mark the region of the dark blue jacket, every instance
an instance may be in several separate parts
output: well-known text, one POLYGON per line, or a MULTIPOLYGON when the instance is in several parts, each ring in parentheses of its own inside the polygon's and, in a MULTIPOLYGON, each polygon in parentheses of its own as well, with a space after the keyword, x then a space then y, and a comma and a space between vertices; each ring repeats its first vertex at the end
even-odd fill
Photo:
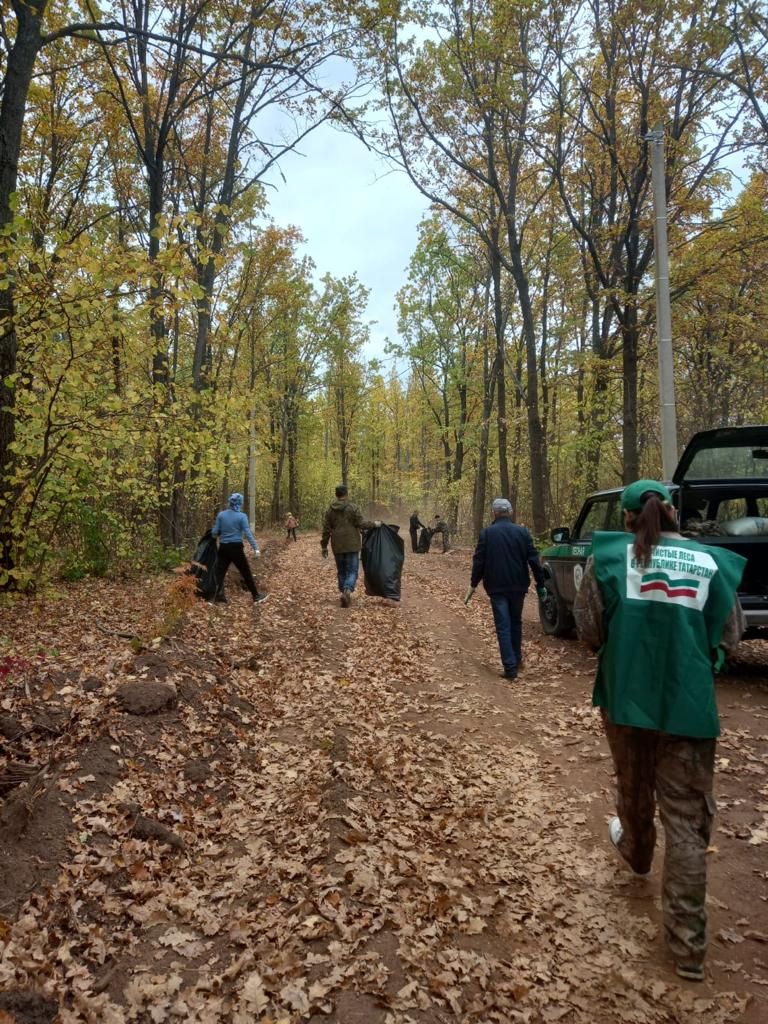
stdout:
POLYGON ((480 532, 478 543, 473 558, 471 584, 474 588, 482 581, 487 594, 527 592, 530 582, 529 565, 538 586, 543 585, 545 577, 529 531, 513 522, 507 517, 500 517, 480 532))

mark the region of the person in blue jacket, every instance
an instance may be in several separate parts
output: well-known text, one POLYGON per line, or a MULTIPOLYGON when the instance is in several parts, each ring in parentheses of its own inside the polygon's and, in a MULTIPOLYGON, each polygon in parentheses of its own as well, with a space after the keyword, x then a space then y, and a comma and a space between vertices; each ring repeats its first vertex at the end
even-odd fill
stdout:
POLYGON ((243 496, 236 492, 230 495, 228 509, 219 512, 212 530, 212 535, 220 541, 214 571, 216 586, 214 602, 226 602, 224 591, 224 579, 230 564, 234 564, 238 569, 256 604, 267 600, 267 594, 258 592, 244 549, 244 537, 248 540, 256 557, 260 557, 259 547, 251 532, 247 516, 242 510, 243 496))
POLYGON ((546 597, 545 577, 529 530, 512 522, 512 506, 506 498, 497 498, 492 502, 493 523, 481 531, 473 558, 470 589, 475 590, 481 580, 490 599, 503 668, 502 679, 516 679, 522 658, 522 611, 525 595, 529 588, 531 571, 535 579, 539 599, 546 597))

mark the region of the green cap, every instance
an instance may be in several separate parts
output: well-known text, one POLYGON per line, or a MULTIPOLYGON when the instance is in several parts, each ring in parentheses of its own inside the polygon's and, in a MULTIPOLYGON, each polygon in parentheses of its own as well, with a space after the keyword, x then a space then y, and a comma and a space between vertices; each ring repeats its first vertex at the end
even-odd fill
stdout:
POLYGON ((659 495, 664 502, 671 505, 672 499, 669 490, 662 483, 648 479, 640 479, 629 485, 623 490, 621 498, 621 506, 623 510, 632 511, 639 511, 643 506, 642 497, 649 492, 659 495))

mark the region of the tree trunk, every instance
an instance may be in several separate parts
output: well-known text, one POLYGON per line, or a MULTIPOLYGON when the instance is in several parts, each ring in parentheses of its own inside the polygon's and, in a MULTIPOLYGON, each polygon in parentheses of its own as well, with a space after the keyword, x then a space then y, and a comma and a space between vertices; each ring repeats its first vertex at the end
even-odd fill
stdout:
POLYGON ((599 479, 600 454, 605 428, 609 364, 607 360, 598 359, 592 371, 592 391, 587 429, 589 440, 585 456, 585 487, 588 492, 598 489, 599 479))
POLYGON ((531 494, 533 526, 535 535, 543 535, 547 526, 545 497, 548 487, 544 440, 539 408, 538 358, 535 325, 531 303, 527 275, 524 270, 519 252, 514 251, 512 255, 515 280, 521 312, 526 356, 526 401, 530 451, 531 494))
POLYGON ((171 514, 170 539, 173 547, 179 547, 183 540, 188 539, 188 503, 185 492, 186 474, 181 465, 181 461, 178 457, 174 460, 173 483, 173 488, 171 496, 171 514))
POLYGON ((248 484, 247 504, 249 520, 253 527, 255 520, 256 480, 256 449, 257 441, 255 401, 252 400, 249 419, 249 438, 247 478, 248 484))
MULTIPOLYGON (((523 393, 519 386, 515 391, 515 426, 511 484, 509 499, 512 505, 512 516, 517 522, 519 499, 522 440, 522 415, 523 393)), ((522 381, 522 351, 518 345, 516 368, 516 377, 518 381, 522 381)))
POLYGON ((348 438, 349 426, 347 419, 344 387, 336 387, 336 406, 341 478, 341 482, 344 486, 348 486, 350 454, 349 456, 348 438))
POLYGON ((493 285, 494 331, 496 347, 495 360, 495 373, 497 392, 497 424, 500 495, 508 498, 510 487, 508 460, 508 427, 506 405, 505 344, 506 317, 503 306, 501 284, 501 262, 498 252, 498 231, 494 225, 492 235, 494 244, 490 248, 489 253, 493 285))
POLYGON ((280 431, 279 446, 277 450, 273 440, 273 461, 272 465, 273 475, 273 486, 271 508, 271 517, 273 522, 279 522, 282 517, 282 505, 281 498, 282 482, 287 446, 286 432, 282 416, 278 424, 273 420, 272 432, 273 438, 276 432, 274 427, 278 426, 280 431))
POLYGON ((228 501, 228 497, 230 493, 230 477, 231 459, 228 450, 229 437, 228 435, 223 439, 224 453, 224 457, 223 472, 221 484, 220 501, 220 505, 226 507, 228 501))
POLYGON ((460 426, 455 438, 452 478, 453 484, 458 484, 461 480, 463 476, 463 466, 466 450, 464 436, 465 438, 466 427, 468 415, 468 403, 467 388, 462 386, 459 390, 460 412, 460 426))
POLYGON ((448 383, 444 376, 442 392, 443 416, 443 421, 441 425, 441 437, 443 449, 443 456, 445 479, 446 485, 449 487, 452 479, 452 453, 449 441, 449 432, 450 410, 448 398, 448 383))
POLYGON ((478 459, 475 479, 473 509, 473 525, 475 536, 479 535, 486 518, 486 497, 488 454, 491 416, 493 406, 496 358, 491 363, 488 343, 489 339, 488 322, 491 283, 489 279, 486 289, 486 312, 483 342, 483 391, 482 418, 478 448, 478 459))
POLYGON ((298 412, 295 400, 291 400, 287 418, 287 447, 288 469, 288 498, 289 510, 295 516, 300 518, 300 508, 297 458, 298 450, 298 412))
MULTIPOLYGON (((8 54, 8 60, 3 79, 2 100, 0 104, 0 229, 6 228, 13 220, 12 198, 17 188, 18 166, 27 99, 35 63, 41 44, 41 23, 49 0, 14 0, 13 7, 17 19, 15 40, 8 54)), ((8 481, 13 469, 12 445, 15 439, 15 384, 13 376, 16 372, 18 343, 15 327, 15 285, 12 279, 0 288, 0 571, 6 587, 10 581, 4 574, 14 568, 13 543, 10 518, 15 502, 14 488, 8 481)))

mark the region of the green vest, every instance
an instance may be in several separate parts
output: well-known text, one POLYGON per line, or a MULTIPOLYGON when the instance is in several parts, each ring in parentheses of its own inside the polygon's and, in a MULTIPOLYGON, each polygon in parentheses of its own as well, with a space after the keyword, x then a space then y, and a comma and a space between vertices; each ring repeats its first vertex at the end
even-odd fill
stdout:
POLYGON ((715 694, 712 658, 733 607, 746 559, 716 546, 706 547, 688 539, 662 538, 653 552, 650 566, 638 566, 633 553, 634 535, 626 533, 595 532, 592 550, 594 571, 603 602, 606 643, 601 647, 592 704, 604 708, 613 723, 697 738, 716 738, 720 731, 715 694))

